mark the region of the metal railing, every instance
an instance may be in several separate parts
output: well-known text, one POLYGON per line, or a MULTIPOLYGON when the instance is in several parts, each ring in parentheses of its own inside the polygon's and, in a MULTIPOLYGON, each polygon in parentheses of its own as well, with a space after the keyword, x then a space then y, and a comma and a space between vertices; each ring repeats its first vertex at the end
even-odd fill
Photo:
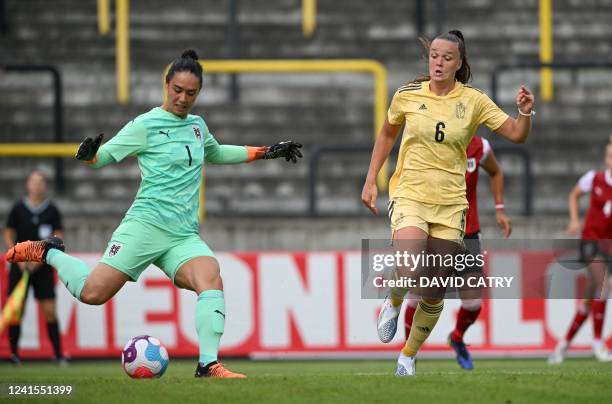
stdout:
POLYGON ((130 11, 129 0, 116 0, 116 71, 117 81, 116 85, 117 97, 119 103, 128 104, 130 93, 129 89, 130 75, 130 32, 129 19, 130 11))
MULTIPOLYGON (((316 186, 320 181, 318 170, 319 165, 322 158, 327 155, 338 154, 346 154, 371 153, 373 145, 369 144, 361 144, 357 145, 325 145, 317 147, 311 151, 309 162, 308 201, 307 214, 312 217, 322 216, 318 209, 318 197, 316 191, 316 186)), ((524 216, 531 216, 533 212, 533 184, 531 162, 531 156, 527 150, 519 147, 499 145, 495 147, 495 152, 497 156, 512 155, 519 157, 522 161, 523 171, 523 202, 522 211, 524 216)), ((391 156, 396 156, 400 147, 396 145, 390 153, 391 156)), ((354 195, 358 200, 361 195, 354 195)), ((364 178, 367 173, 364 169, 364 178)))
MULTIPOLYGON (((53 141, 58 144, 63 142, 64 138, 63 129, 63 99, 62 78, 60 72, 55 66, 47 65, 7 64, 9 65, 0 65, 0 70, 8 72, 45 72, 51 75, 53 82, 53 141)), ((60 194, 65 189, 65 185, 63 171, 63 162, 61 158, 56 158, 54 163, 55 173, 55 185, 56 189, 60 194)), ((0 145, 0 156, 11 156, 14 151, 18 149, 8 150, 13 146, 17 146, 17 144, 0 145), (2 147, 8 145, 9 149, 2 147)), ((27 152, 31 157, 40 151, 31 144, 26 144, 27 146, 21 152, 27 152)), ((36 156, 57 157, 57 154, 48 154, 39 154, 36 156)))
POLYGON ((110 0, 97 0, 97 21, 99 33, 102 35, 107 35, 110 31, 110 0))
MULTIPOLYGON (((226 53, 228 59, 240 59, 240 25, 238 22, 238 14, 240 5, 239 0, 229 0, 227 9, 228 21, 226 32, 226 44, 227 48, 226 53)), ((302 29, 304 37, 313 37, 317 24, 317 0, 302 0, 302 29)), ((239 100, 240 96, 239 75, 236 73, 231 73, 228 88, 231 100, 236 104, 239 100)))
MULTIPOLYGON (((427 17, 426 2, 431 6, 432 2, 424 0, 416 0, 414 3, 415 7, 414 14, 414 19, 415 29, 417 36, 425 36, 426 34, 427 17)), ((435 0, 433 3, 435 10, 430 13, 435 19, 434 23, 435 25, 435 35, 442 33, 445 25, 446 17, 446 9, 445 0, 435 0)))
MULTIPOLYGON (((228 20, 226 36, 227 50, 227 57, 234 60, 240 58, 240 25, 237 18, 239 5, 239 0, 229 0, 228 5, 228 20)), ((240 97, 239 76, 236 74, 230 74, 229 88, 230 98, 233 103, 237 103, 240 97)))
MULTIPOLYGON (((126 104, 129 100, 129 83, 130 77, 129 73, 130 65, 130 26, 129 22, 130 14, 130 5, 129 0, 115 0, 115 49, 116 71, 116 91, 117 101, 122 104, 126 104)), ((110 31, 110 0, 97 0, 97 24, 100 35, 107 35, 110 31)))
MULTIPOLYGON (((387 101, 387 75, 386 70, 382 64, 375 60, 363 59, 297 60, 293 58, 284 60, 216 60, 200 61, 206 73, 347 73, 367 73, 372 75, 374 80, 374 101, 373 110, 374 134, 372 138, 376 138, 378 130, 382 127, 386 115, 387 101)), ((386 163, 381 170, 379 178, 379 186, 386 189, 386 181, 388 170, 386 163)))
MULTIPOLYGON (((387 75, 384 66, 375 60, 340 59, 338 60, 216 60, 200 61, 205 72, 209 73, 334 73, 347 72, 372 74, 374 81, 374 104, 373 109, 374 139, 377 135, 377 130, 383 126, 387 104, 387 75)), ((382 188, 386 187, 388 167, 386 162, 378 179, 382 182, 382 188)), ((204 211, 204 200, 201 205, 204 211)))
POLYGON ((0 0, 0 35, 5 35, 8 31, 7 19, 6 10, 6 4, 5 0, 0 0))
MULTIPOLYGON (((118 102, 122 104, 128 103, 130 95, 129 83, 130 79, 130 22, 130 0, 116 0, 115 4, 116 18, 115 30, 116 34, 116 89, 118 102)), ((229 46, 228 52, 231 59, 237 57, 237 50, 239 46, 237 17, 238 7, 237 0, 230 0, 228 11, 228 38, 227 42, 229 46)), ((317 21, 316 17, 317 9, 317 0, 302 0, 302 28, 304 36, 311 37, 316 29, 317 21)), ((97 23, 100 34, 107 35, 110 29, 110 11, 109 0, 97 0, 97 23)), ((237 101, 239 94, 236 74, 234 73, 231 78, 230 88, 232 100, 237 101)))
MULTIPOLYGON (((553 0, 539 0, 539 46, 540 44, 539 54, 540 62, 545 63, 551 63, 553 60, 553 0)), ((553 76, 552 68, 542 68, 540 71, 540 93, 543 101, 547 102, 552 101, 554 95, 553 76)))
MULTIPOLYGON (((312 217, 320 216, 317 205, 317 199, 316 186, 319 181, 318 167, 323 156, 333 154, 351 154, 372 152, 373 144, 361 144, 359 145, 326 145, 315 147, 310 154, 309 165, 308 196, 308 210, 307 214, 312 217)), ((397 155, 397 147, 391 153, 391 155, 397 155)), ((359 194, 354 196, 359 199, 359 194)), ((366 173, 364 170, 364 179, 366 173)))
POLYGON ((317 16, 317 0, 302 0, 302 29, 304 37, 312 37, 316 29, 317 21, 316 14, 317 16))

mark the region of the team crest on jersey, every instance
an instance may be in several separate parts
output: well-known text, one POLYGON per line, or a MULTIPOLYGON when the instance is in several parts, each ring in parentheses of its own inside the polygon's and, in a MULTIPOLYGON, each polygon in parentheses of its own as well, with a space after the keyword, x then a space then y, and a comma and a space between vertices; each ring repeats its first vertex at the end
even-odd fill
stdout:
POLYGON ((113 243, 110 247, 108 251, 108 256, 111 257, 117 255, 122 247, 122 244, 118 243, 113 243))
POLYGON ((459 119, 464 119, 466 110, 466 108, 465 104, 461 101, 459 101, 456 105, 456 117, 459 119))
POLYGON ((200 128, 196 126, 192 126, 194 133, 197 139, 201 141, 202 140, 202 136, 201 133, 200 128))
POLYGON ((476 161, 476 159, 472 157, 467 159, 467 170, 469 173, 473 173, 477 168, 476 161))

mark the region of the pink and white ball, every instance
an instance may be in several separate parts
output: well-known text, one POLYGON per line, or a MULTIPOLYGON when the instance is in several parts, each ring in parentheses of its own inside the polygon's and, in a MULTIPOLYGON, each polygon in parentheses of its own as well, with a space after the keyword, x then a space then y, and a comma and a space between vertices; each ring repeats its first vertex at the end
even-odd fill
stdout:
POLYGON ((132 338, 125 346, 122 353, 122 367, 129 376, 133 378, 158 378, 162 376, 168 367, 169 359, 168 352, 158 339, 147 335, 142 335, 132 338))

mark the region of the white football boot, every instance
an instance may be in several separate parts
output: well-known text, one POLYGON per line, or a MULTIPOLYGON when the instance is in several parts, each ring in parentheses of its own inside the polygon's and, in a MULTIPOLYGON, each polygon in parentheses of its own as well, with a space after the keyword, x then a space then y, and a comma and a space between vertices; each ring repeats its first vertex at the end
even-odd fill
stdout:
POLYGON ((600 362, 608 362, 612 361, 612 359, 606 346, 603 342, 602 340, 595 340, 592 345, 594 357, 600 362))
POLYGON ((377 321, 377 330, 380 341, 384 343, 389 343, 394 337, 397 330, 398 318, 401 310, 401 306, 397 307, 393 306, 389 297, 386 297, 384 301, 379 315, 377 321))
POLYGON ((395 376, 401 376, 399 377, 410 376, 415 376, 416 372, 416 358, 413 356, 406 356, 402 351, 398 358, 396 371, 395 376))
POLYGON ((567 353, 568 345, 567 341, 564 339, 559 341, 556 346, 553 352, 548 359, 548 365, 557 365, 561 364, 564 360, 567 353))

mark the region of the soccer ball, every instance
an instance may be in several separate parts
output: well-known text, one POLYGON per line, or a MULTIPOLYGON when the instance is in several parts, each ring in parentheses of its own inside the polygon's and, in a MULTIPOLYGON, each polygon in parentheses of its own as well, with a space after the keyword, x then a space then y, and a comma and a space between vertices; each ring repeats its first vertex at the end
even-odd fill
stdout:
POLYGON ((133 378, 158 378, 162 376, 168 367, 169 357, 166 349, 157 338, 146 335, 142 335, 132 338, 125 346, 122 353, 122 367, 129 376, 133 378))

